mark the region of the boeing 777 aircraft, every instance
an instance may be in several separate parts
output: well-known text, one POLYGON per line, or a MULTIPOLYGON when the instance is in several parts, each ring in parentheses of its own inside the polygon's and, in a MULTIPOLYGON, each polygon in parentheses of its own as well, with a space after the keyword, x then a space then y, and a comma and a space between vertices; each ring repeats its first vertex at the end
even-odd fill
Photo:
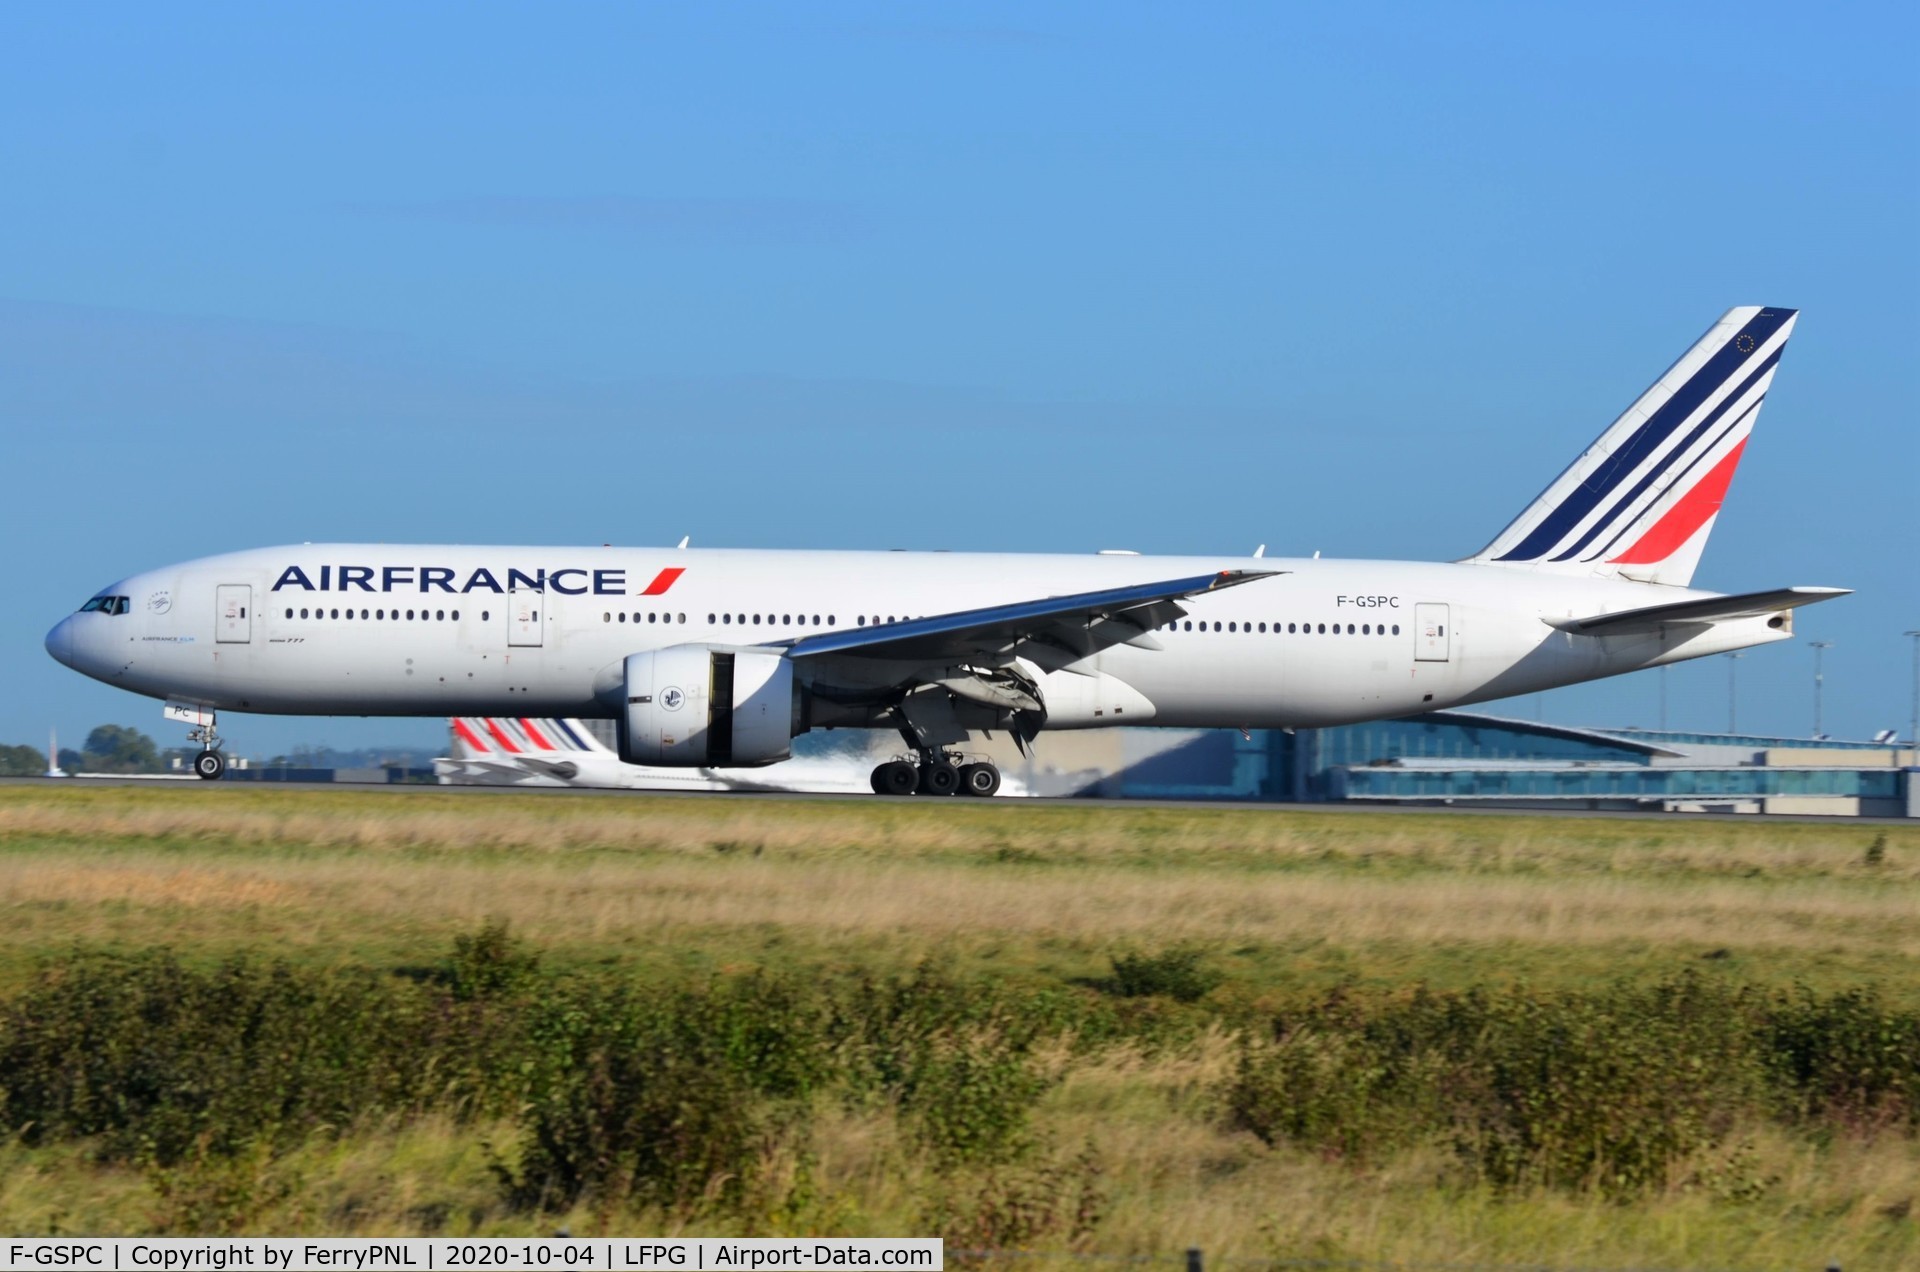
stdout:
POLYGON ((143 572, 110 585, 52 628, 45 645, 58 661, 106 683, 165 700, 167 717, 190 724, 201 777, 222 776, 216 713, 614 718, 621 759, 637 764, 726 770, 786 760, 792 738, 815 728, 897 729, 913 754, 873 770, 875 792, 992 795, 1000 780, 991 763, 956 764, 970 735, 1004 729, 1025 749, 1042 730, 1132 726, 1279 728, 1347 724, 1518 695, 1790 638, 1793 608, 1845 594, 1843 589, 1796 587, 1732 596, 1691 589, 1692 576, 1796 318, 1793 309, 1741 307, 1727 313, 1483 550, 1453 563, 1310 559, 521 547, 305 545, 244 551, 143 572))

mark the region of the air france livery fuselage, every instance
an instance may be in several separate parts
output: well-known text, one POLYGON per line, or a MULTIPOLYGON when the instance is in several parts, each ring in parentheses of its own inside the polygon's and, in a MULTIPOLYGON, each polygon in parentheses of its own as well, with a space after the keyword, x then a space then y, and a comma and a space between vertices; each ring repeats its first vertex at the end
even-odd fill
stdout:
POLYGON ((1690 588, 1692 575, 1795 320, 1791 309, 1732 309, 1482 552, 1453 563, 1097 554, 1059 555, 315 544, 237 552, 135 574, 102 591, 47 636, 53 657, 99 680, 159 699, 207 745, 196 768, 210 778, 223 770, 212 725, 218 711, 312 714, 615 718, 622 759, 634 764, 741 768, 785 760, 793 737, 817 727, 895 729, 915 756, 875 770, 875 791, 992 794, 999 774, 963 753, 968 738, 1003 729, 1024 746, 1044 730, 1119 726, 1318 727, 1482 702, 1788 638, 1793 607, 1842 594, 1837 588, 1786 588, 1732 597, 1690 588))

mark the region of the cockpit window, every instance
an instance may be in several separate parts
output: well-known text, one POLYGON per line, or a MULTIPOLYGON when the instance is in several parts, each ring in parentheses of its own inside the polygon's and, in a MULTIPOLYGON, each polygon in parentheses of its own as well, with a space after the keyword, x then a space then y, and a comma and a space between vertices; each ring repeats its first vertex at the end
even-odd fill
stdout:
POLYGON ((80 609, 79 613, 98 612, 110 615, 123 615, 129 612, 130 605, 129 598, 122 596, 100 596, 89 599, 80 609))

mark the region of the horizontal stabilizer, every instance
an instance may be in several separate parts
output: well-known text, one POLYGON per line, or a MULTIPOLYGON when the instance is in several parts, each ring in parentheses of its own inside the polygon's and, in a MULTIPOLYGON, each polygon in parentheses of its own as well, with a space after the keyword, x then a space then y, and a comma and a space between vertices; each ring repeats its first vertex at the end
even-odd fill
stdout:
POLYGON ((1791 587, 1745 594, 1709 597, 1579 618, 1551 618, 1544 620, 1552 627, 1576 635, 1603 636, 1654 634, 1673 624, 1701 624, 1766 615, 1851 594, 1849 589, 1818 587, 1791 587))

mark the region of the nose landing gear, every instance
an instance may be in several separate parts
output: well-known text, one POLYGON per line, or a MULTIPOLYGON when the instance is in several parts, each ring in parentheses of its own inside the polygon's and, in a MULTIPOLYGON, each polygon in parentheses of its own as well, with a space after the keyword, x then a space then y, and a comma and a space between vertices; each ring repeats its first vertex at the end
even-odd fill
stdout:
POLYGON ((202 744, 202 750, 194 758, 192 766, 196 776, 204 780, 220 780, 227 770, 227 760, 219 749, 220 739, 216 731, 216 714, 211 710, 180 706, 169 703, 165 713, 169 719, 185 720, 193 725, 187 735, 187 741, 202 744))

